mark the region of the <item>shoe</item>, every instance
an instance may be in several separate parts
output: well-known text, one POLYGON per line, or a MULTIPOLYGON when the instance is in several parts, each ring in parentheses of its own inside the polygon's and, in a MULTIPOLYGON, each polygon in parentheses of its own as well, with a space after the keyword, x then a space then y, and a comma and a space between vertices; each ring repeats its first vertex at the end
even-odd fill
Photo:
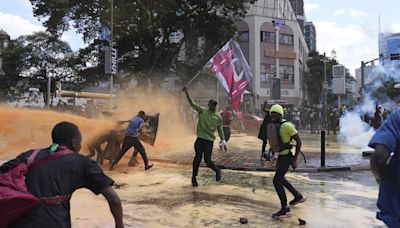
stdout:
POLYGON ((281 210, 273 214, 272 217, 275 218, 279 219, 291 217, 292 215, 292 214, 289 207, 284 207, 286 208, 281 208, 281 210))
POLYGON ((219 168, 216 172, 216 180, 218 183, 221 179, 221 171, 219 168))
POLYGON ((148 163, 150 164, 145 165, 145 170, 147 170, 153 167, 154 165, 152 163, 148 163))
POLYGON ((191 179, 192 185, 194 187, 198 187, 198 185, 197 181, 195 177, 192 177, 192 181, 191 179))
POLYGON ((293 205, 292 206, 296 205, 300 203, 302 203, 306 201, 306 198, 301 195, 297 197, 295 197, 291 202, 290 200, 289 205, 293 205))

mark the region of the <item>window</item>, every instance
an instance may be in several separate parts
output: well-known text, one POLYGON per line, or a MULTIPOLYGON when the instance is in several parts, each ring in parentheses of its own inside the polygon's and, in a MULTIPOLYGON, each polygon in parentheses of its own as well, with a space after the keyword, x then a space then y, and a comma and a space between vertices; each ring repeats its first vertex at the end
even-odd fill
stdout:
POLYGON ((272 32, 261 31, 260 36, 261 34, 261 42, 275 43, 275 34, 276 33, 272 32))
POLYGON ((241 42, 249 42, 249 32, 247 31, 241 31, 243 32, 239 32, 238 41, 241 42))
POLYGON ((288 45, 293 45, 293 35, 284 34, 280 34, 279 38, 280 36, 279 42, 281 43, 279 44, 288 45))
POLYGON ((282 80, 280 81, 284 84, 293 84, 294 82, 294 66, 286 65, 280 65, 280 76, 282 80))
POLYGON ((275 73, 275 65, 269 64, 261 64, 260 75, 260 80, 261 84, 268 84, 274 75, 275 73))

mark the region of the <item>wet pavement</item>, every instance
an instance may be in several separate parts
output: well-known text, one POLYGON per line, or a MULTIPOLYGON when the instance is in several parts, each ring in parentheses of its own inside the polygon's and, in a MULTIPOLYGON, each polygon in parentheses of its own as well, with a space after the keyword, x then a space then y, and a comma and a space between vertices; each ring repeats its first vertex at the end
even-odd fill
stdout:
MULTIPOLYGON (((348 172, 310 173, 294 173, 286 175, 288 179, 301 192, 308 198, 306 202, 291 208, 294 215, 290 218, 281 221, 273 219, 270 215, 279 209, 279 201, 272 184, 273 173, 261 172, 223 171, 223 177, 220 183, 215 182, 215 174, 209 169, 201 169, 198 179, 199 187, 194 189, 190 183, 191 171, 190 166, 176 166, 157 163, 154 169, 144 172, 141 167, 132 168, 121 167, 115 171, 109 173, 117 183, 122 185, 117 191, 123 202, 126 227, 298 227, 298 217, 308 222, 306 227, 384 227, 382 223, 375 219, 376 201, 378 187, 369 171, 348 172), (243 225, 238 222, 241 217, 248 218, 248 224, 243 225)), ((100 196, 96 197, 87 190, 82 190, 75 193, 71 201, 73 227, 113 227, 113 220, 105 200, 100 196)), ((287 195, 290 201, 292 196, 287 195)))
MULTIPOLYGON (((302 132, 301 136, 303 144, 302 150, 306 158, 306 164, 303 158, 299 156, 297 172, 312 172, 336 170, 369 170, 369 157, 363 157, 361 149, 349 145, 339 140, 337 136, 331 135, 326 135, 326 156, 325 169, 320 169, 321 165, 320 135, 302 132)), ((274 171, 275 162, 261 161, 261 140, 257 139, 256 135, 237 135, 232 136, 228 144, 228 150, 225 152, 219 149, 216 141, 214 145, 213 159, 219 167, 228 169, 254 171, 274 171)), ((191 164, 194 156, 194 151, 191 147, 184 151, 171 151, 167 153, 160 152, 156 153, 151 153, 150 158, 164 162, 169 162, 177 164, 191 164)), ((193 137, 193 142, 196 140, 193 137)), ((202 165, 205 166, 204 162, 202 165)))

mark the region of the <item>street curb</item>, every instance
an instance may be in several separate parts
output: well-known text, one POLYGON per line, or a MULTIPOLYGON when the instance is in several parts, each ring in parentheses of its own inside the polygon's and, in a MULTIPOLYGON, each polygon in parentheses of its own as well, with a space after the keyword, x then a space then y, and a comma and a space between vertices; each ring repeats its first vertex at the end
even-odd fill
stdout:
MULTIPOLYGON (((368 166, 356 165, 352 166, 339 166, 317 167, 304 167, 295 169, 295 170, 291 169, 290 168, 288 172, 300 173, 308 173, 331 172, 337 172, 360 171, 369 171, 370 167, 368 166)), ((255 167, 242 167, 216 164, 219 168, 229 170, 243 171, 258 172, 275 172, 275 168, 255 167)), ((159 162, 163 162, 172 164, 183 165, 190 165, 193 163, 185 162, 181 162, 175 161, 175 162, 167 160, 159 159, 151 159, 152 161, 159 162)), ((199 166, 203 167, 207 167, 206 165, 202 164, 199 166)))

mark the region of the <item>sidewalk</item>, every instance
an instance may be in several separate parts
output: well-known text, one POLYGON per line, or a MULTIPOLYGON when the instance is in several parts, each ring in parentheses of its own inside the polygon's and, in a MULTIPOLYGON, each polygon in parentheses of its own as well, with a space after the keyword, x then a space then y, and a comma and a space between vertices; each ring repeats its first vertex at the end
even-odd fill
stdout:
MULTIPOLYGON (((338 141, 336 136, 326 136, 327 145, 326 146, 326 160, 324 169, 320 167, 320 135, 313 135, 305 133, 301 133, 303 145, 302 150, 305 155, 307 163, 306 164, 300 154, 298 164, 298 169, 289 171, 302 172, 319 172, 328 171, 361 170, 369 170, 369 158, 362 157, 362 151, 358 149, 345 144, 338 141)), ((239 135, 233 135, 228 144, 228 151, 224 152, 219 149, 216 141, 214 145, 213 160, 218 166, 225 169, 255 171, 274 171, 275 166, 275 162, 271 163, 266 161, 261 161, 261 141, 254 135, 247 135, 241 134, 239 135)), ((194 152, 191 147, 186 151, 155 154, 150 155, 151 160, 181 164, 191 164, 194 157, 194 152)), ((201 166, 206 166, 203 162, 201 166)))

